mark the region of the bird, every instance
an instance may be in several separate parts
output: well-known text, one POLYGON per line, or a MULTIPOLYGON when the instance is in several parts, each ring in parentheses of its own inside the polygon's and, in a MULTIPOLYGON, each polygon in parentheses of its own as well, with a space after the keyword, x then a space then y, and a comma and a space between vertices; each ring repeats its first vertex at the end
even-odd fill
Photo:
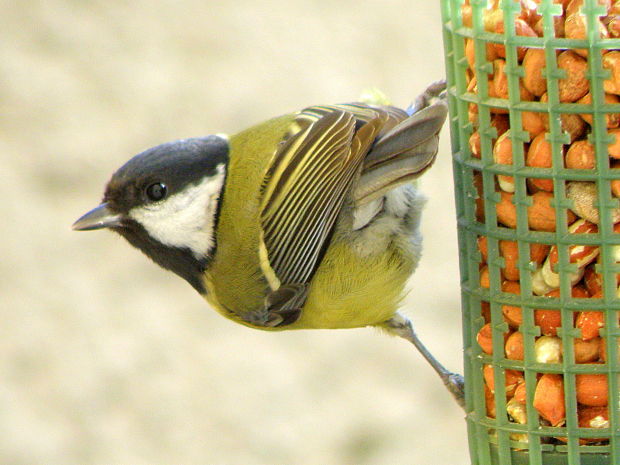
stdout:
POLYGON ((374 327, 412 342, 439 376, 459 405, 464 406, 464 382, 462 376, 445 368, 427 349, 417 335, 410 319, 400 309, 410 275, 414 272, 422 253, 421 218, 425 198, 414 182, 434 163, 438 150, 439 133, 448 114, 445 80, 432 83, 406 111, 388 104, 354 103, 313 106, 265 121, 229 137, 221 134, 177 140, 158 145, 134 156, 114 173, 106 186, 101 204, 82 216, 72 225, 75 231, 107 229, 116 232, 160 266, 184 279, 221 315, 243 325, 260 330, 323 329, 374 327))

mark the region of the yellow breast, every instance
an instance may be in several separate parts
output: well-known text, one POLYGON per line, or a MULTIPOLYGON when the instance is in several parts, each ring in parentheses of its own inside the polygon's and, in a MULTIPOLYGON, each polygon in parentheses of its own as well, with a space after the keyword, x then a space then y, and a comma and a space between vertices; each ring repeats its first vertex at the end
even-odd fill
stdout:
POLYGON ((349 328, 366 326, 381 323, 392 317, 404 296, 404 290, 408 279, 413 270, 413 262, 407 252, 393 243, 382 253, 370 256, 362 256, 346 242, 340 242, 331 246, 313 278, 308 298, 304 307, 300 319, 290 328, 349 328))
MULTIPOLYGON (((381 323, 393 316, 405 294, 404 290, 413 267, 412 259, 395 245, 391 247, 382 254, 370 257, 362 257, 346 243, 341 242, 330 247, 313 278, 310 287, 308 297, 298 320, 293 324, 279 328, 257 328, 272 330, 295 329, 329 329, 362 327, 381 323)), ((259 282, 254 279, 247 288, 248 282, 235 279, 234 272, 228 275, 228 284, 217 285, 218 280, 207 280, 207 299, 222 315, 246 325, 251 326, 237 318, 235 313, 242 313, 245 302, 252 302, 252 308, 261 303, 263 299, 261 292, 263 285, 255 286, 259 282)))

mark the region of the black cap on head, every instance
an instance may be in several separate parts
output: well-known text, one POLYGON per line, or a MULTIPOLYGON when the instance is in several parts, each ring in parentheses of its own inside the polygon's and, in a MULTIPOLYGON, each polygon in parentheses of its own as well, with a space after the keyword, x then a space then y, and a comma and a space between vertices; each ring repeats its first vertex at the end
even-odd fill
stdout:
POLYGON ((126 163, 114 173, 106 188, 104 199, 113 211, 120 213, 125 213, 134 207, 149 202, 146 189, 154 183, 164 183, 168 196, 180 191, 189 184, 194 184, 207 177, 215 174, 218 165, 227 164, 228 160, 228 140, 219 136, 211 135, 200 138, 191 138, 165 143, 149 149, 135 156, 126 163))

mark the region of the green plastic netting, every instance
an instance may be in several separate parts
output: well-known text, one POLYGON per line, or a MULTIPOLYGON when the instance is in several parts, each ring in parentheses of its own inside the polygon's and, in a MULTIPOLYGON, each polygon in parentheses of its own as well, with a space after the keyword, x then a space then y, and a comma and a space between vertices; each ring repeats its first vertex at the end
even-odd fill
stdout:
POLYGON ((619 351, 620 334, 618 284, 620 253, 619 202, 613 191, 613 181, 620 178, 612 145, 620 119, 620 100, 616 94, 604 92, 613 84, 609 52, 620 49, 620 39, 612 37, 615 18, 609 11, 611 1, 555 2, 551 0, 489 2, 485 0, 441 0, 459 238, 464 336, 467 418, 472 464, 620 464, 619 351), (524 90, 523 81, 532 70, 523 64, 525 49, 537 49, 546 93, 524 90), (565 38, 563 28, 567 6, 586 29, 583 38, 565 38), (574 69, 564 64, 564 59, 584 66, 587 96, 567 96, 566 89, 581 94, 574 69), (511 160, 502 159, 496 140, 505 130, 511 160), (536 220, 532 204, 544 203, 542 223, 536 220), (543 147, 551 154, 542 164, 533 155, 543 147), (485 353, 482 347, 485 334, 493 340, 485 353), (577 147, 594 153, 589 159, 577 152, 577 147), (595 163, 593 167, 574 166, 575 161, 595 163), (507 96, 497 89, 503 79, 507 87, 507 96), (535 34, 523 35, 524 28, 525 22, 535 34), (600 318, 603 327, 587 325, 600 318), (488 44, 504 44, 504 57, 498 47, 488 44), (508 354, 505 338, 511 336, 508 354))

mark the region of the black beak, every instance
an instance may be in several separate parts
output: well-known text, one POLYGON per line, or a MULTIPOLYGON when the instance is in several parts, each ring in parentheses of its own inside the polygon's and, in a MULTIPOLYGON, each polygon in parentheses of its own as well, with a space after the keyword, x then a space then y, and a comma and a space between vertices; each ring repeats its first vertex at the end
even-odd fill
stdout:
POLYGON ((72 225, 72 229, 78 231, 85 231, 120 226, 121 222, 122 216, 111 211, 106 203, 103 203, 82 216, 72 225))

